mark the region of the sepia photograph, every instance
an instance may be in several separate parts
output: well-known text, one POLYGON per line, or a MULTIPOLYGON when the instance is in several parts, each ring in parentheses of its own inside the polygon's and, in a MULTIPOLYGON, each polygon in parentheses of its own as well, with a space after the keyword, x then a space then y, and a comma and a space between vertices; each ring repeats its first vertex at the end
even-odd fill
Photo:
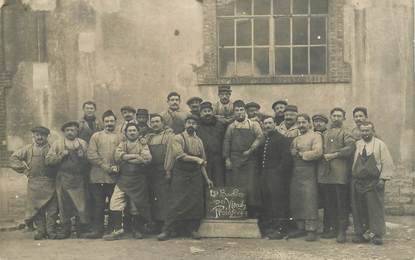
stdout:
POLYGON ((415 260, 415 0, 0 0, 0 260, 76 260, 173 259, 380 260, 415 260))

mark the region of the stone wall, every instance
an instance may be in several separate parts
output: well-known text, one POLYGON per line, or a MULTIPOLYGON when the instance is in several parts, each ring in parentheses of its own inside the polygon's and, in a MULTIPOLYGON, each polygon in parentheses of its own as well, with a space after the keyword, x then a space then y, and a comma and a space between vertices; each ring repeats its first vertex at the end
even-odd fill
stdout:
POLYGON ((385 192, 385 209, 388 214, 393 215, 415 215, 415 172, 409 172, 402 168, 396 170, 396 174, 391 180, 386 183, 385 192))

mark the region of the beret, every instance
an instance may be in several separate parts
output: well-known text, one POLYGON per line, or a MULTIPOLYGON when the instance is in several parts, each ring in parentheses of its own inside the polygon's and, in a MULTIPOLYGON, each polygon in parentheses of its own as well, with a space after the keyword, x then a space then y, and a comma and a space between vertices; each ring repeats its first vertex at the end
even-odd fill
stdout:
POLYGON ((43 126, 35 126, 37 127, 33 127, 31 130, 31 132, 36 133, 45 134, 43 135, 48 135, 50 134, 50 130, 47 128, 43 126))
POLYGON ((200 104, 203 100, 199 97, 192 97, 187 101, 187 105, 191 105, 189 104, 192 103, 194 101, 198 101, 200 104))

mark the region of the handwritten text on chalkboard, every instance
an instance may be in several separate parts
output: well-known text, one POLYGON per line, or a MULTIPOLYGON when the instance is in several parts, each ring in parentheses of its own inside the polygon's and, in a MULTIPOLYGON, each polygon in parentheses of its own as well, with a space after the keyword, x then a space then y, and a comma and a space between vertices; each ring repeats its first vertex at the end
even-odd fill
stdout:
POLYGON ((207 205, 207 218, 216 219, 239 219, 246 218, 247 215, 245 199, 245 194, 237 188, 229 187, 222 188, 215 188, 210 190, 208 194, 207 205))

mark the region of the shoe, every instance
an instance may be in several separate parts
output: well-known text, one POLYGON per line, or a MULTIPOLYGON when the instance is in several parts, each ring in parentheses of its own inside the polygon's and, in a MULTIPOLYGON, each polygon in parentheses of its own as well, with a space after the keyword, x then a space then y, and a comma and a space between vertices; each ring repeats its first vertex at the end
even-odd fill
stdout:
POLYGON ((284 234, 279 230, 275 230, 274 232, 271 232, 265 237, 271 240, 280 240, 284 238, 284 234))
POLYGON ((346 235, 345 231, 339 231, 338 236, 337 234, 336 242, 339 243, 346 243, 346 235))
POLYGON ((309 242, 313 242, 317 240, 317 236, 316 232, 307 232, 307 237, 306 235, 305 241, 309 242))
POLYGON ((383 240, 382 237, 376 235, 376 236, 373 237, 371 241, 373 243, 371 244, 377 245, 381 245, 383 244, 383 240))
POLYGON ((133 238, 136 239, 142 239, 144 238, 142 233, 141 232, 137 230, 133 230, 132 235, 133 238))
POLYGON ((293 238, 297 238, 305 236, 307 234, 305 230, 295 230, 290 232, 289 232, 287 236, 288 239, 293 238))
POLYGON ((42 240, 46 238, 46 233, 37 231, 35 231, 34 240, 42 240))
POLYGON ((363 237, 363 235, 357 234, 355 234, 352 239, 352 242, 358 244, 370 242, 368 240, 363 237))
POLYGON ((92 231, 93 232, 84 233, 80 235, 80 238, 89 239, 99 239, 103 237, 103 236, 102 232, 92 231))
POLYGON ((197 240, 201 239, 201 236, 198 231, 192 231, 191 234, 192 239, 197 240))
POLYGON ((118 229, 120 230, 116 230, 109 234, 102 237, 104 240, 109 241, 119 240, 123 238, 122 237, 126 234, 125 233, 124 229, 118 229))
POLYGON ((324 239, 331 239, 336 238, 337 234, 336 236, 336 231, 333 229, 331 229, 327 231, 322 233, 320 237, 324 239))
POLYGON ((167 232, 164 232, 160 233, 157 237, 158 241, 165 241, 170 239, 169 234, 167 232))

